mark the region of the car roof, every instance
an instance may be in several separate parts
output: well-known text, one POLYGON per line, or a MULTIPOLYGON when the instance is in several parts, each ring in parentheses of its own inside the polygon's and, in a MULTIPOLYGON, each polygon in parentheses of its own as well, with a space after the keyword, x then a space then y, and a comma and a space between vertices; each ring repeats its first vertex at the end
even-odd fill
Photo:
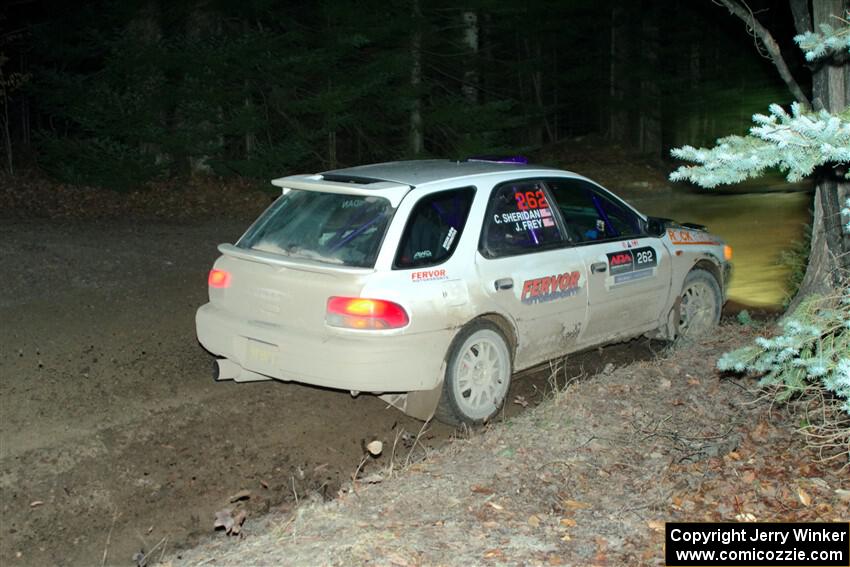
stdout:
POLYGON ((324 179, 331 181, 362 183, 366 184, 382 181, 402 183, 413 187, 433 182, 484 174, 548 170, 554 172, 562 170, 546 166, 478 160, 467 160, 461 161, 432 159, 430 160, 409 160, 358 166, 327 171, 321 174, 324 179))

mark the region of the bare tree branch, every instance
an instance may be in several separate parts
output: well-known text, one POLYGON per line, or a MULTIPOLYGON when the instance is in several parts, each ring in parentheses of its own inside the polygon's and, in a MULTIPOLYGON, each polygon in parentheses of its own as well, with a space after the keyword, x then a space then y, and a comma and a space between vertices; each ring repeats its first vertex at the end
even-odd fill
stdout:
POLYGON ((733 14, 744 21, 755 37, 762 42, 777 70, 796 100, 807 107, 811 106, 810 101, 794 78, 781 54, 780 48, 771 34, 755 17, 750 9, 736 0, 717 0, 733 14))

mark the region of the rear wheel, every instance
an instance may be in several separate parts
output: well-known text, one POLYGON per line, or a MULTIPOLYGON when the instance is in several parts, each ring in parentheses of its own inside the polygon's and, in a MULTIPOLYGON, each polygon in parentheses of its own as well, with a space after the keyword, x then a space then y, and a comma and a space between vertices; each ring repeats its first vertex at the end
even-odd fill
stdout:
POLYGON ((454 425, 466 424, 475 425, 483 423, 493 417, 503 405, 511 379, 511 357, 507 342, 498 327, 489 321, 480 320, 472 323, 463 329, 454 340, 449 351, 442 395, 435 416, 442 422, 454 425))
POLYGON ((679 310, 678 332, 679 338, 696 339, 707 335, 719 324, 722 304, 720 287, 715 277, 710 273, 701 269, 694 269, 687 276, 683 285, 679 310))

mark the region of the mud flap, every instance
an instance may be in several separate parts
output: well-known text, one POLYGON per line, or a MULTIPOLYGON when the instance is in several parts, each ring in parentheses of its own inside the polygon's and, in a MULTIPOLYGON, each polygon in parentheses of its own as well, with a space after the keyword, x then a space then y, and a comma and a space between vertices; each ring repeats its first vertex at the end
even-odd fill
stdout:
POLYGON ((678 296, 676 299, 668 317, 667 326, 667 338, 670 340, 675 340, 679 334, 679 322, 681 319, 681 307, 682 297, 678 296))
POLYGON ((416 419, 427 421, 432 418, 434 414, 442 394, 442 389, 443 384, 442 380, 433 390, 415 391, 404 393, 381 394, 379 398, 408 415, 416 419))

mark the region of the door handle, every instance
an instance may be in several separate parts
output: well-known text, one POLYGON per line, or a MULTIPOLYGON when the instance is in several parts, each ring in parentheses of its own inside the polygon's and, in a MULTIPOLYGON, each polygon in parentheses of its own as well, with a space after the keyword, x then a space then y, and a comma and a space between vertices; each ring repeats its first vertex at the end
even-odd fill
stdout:
POLYGON ((510 278, 501 278, 494 282, 495 289, 498 291, 503 290, 508 290, 513 288, 513 280, 510 278))
POLYGON ((602 273, 607 271, 607 262, 597 262, 591 264, 590 269, 591 267, 591 273, 602 273))

